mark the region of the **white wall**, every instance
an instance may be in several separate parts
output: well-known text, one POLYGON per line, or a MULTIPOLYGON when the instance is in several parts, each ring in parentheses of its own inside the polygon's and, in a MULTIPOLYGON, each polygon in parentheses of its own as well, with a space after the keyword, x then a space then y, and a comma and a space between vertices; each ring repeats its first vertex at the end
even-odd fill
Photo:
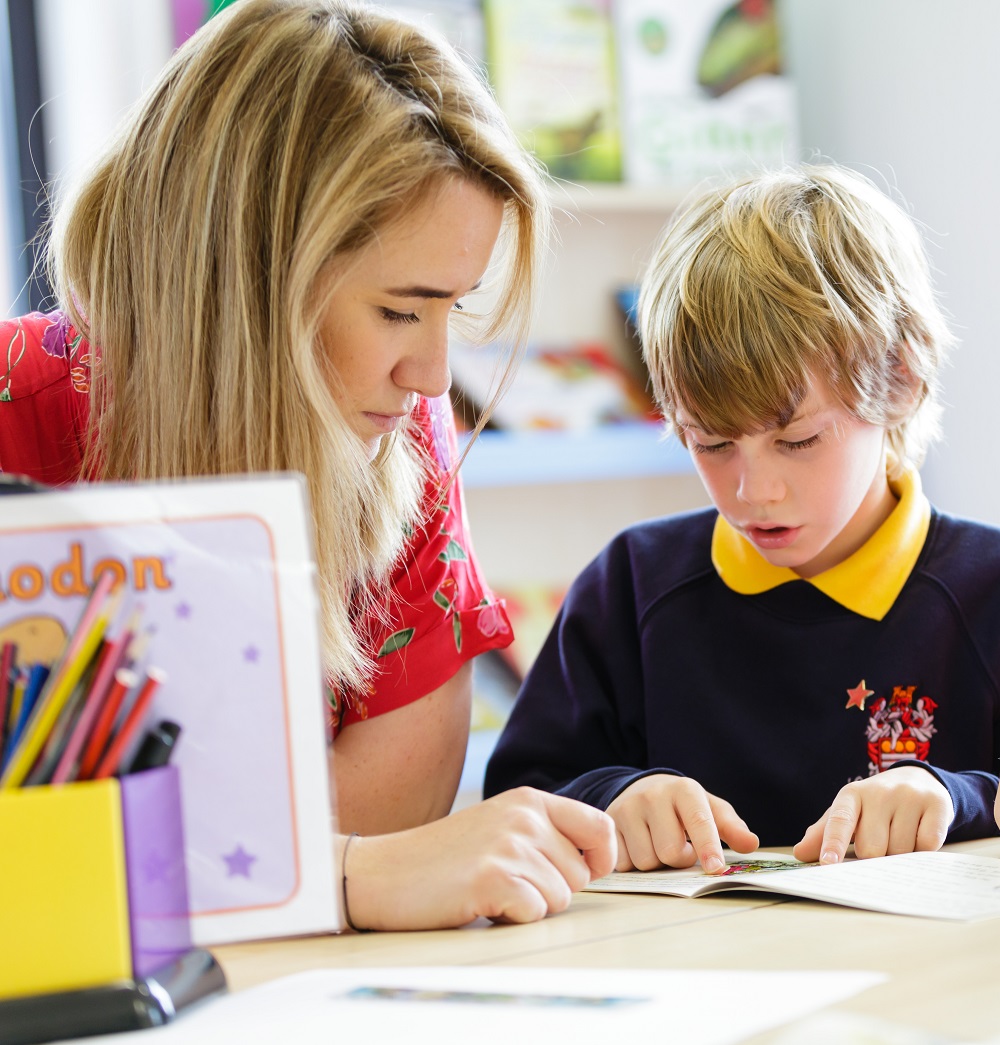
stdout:
POLYGON ((64 179, 72 179, 89 164, 127 110, 157 74, 172 52, 174 32, 168 0, 36 0, 37 33, 39 38, 41 87, 45 108, 47 158, 57 193, 64 179))
POLYGON ((997 189, 1000 166, 1000 2, 996 0, 780 0, 789 70, 799 84, 803 158, 810 158, 809 149, 891 183, 924 227, 939 292, 960 342, 943 377, 946 406, 944 442, 933 451, 923 471, 925 489, 933 501, 945 510, 1000 524, 1000 481, 992 442, 1000 383, 1000 320, 996 304, 1000 282, 1000 208, 997 189))

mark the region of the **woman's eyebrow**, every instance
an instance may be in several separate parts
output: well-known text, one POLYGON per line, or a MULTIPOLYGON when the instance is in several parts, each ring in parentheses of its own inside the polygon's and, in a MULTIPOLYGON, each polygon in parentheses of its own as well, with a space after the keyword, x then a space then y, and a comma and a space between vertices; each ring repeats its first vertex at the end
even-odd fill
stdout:
MULTIPOLYGON (((427 287, 417 285, 397 288, 387 288, 384 292, 393 297, 412 297, 430 299, 446 299, 462 295, 454 291, 427 287)), ((481 288, 481 280, 468 290, 468 294, 481 288)))

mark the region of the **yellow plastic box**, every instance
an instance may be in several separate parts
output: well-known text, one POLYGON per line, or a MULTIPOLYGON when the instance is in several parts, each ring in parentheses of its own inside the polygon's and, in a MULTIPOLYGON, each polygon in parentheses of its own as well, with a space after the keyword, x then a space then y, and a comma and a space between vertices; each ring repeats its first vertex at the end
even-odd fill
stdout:
POLYGON ((190 946, 186 880, 177 770, 169 766, 115 779, 4 790, 0 799, 0 997, 89 987, 148 972, 190 946))

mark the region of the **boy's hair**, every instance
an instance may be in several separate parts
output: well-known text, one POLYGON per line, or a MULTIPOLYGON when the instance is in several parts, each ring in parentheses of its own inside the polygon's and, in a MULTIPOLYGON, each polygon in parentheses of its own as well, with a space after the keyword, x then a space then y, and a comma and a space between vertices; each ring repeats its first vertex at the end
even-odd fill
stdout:
POLYGON ((512 346, 523 339, 548 212, 540 169, 518 144, 490 91, 448 44, 408 23, 354 0, 241 0, 215 16, 178 50, 71 198, 57 211, 48 260, 60 302, 101 355, 95 370, 88 474, 99 478, 130 479, 295 470, 307 475, 313 509, 328 671, 338 681, 361 685, 372 670, 350 621, 363 619, 364 591, 383 581, 416 517, 425 471, 411 438, 387 439, 373 465, 339 413, 316 332, 329 294, 351 258, 453 177, 467 178, 505 205, 496 310, 483 337, 513 326, 512 346))
POLYGON ((703 430, 729 439, 787 424, 804 396, 810 376, 826 382, 846 409, 861 420, 885 427, 894 470, 922 463, 928 445, 939 434, 938 372, 952 339, 934 296, 924 247, 912 219, 865 177, 836 165, 805 166, 754 174, 699 196, 675 214, 643 279, 639 305, 640 336, 656 397, 665 417, 683 439, 675 421, 679 407, 703 430))

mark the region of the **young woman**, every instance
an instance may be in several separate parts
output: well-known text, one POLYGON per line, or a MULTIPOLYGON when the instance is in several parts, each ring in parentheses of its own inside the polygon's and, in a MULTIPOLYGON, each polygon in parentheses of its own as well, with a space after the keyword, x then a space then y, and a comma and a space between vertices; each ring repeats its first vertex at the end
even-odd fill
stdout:
POLYGON ((356 926, 411 928, 461 924, 478 915, 526 921, 567 905, 571 891, 612 867, 613 832, 605 815, 567 800, 521 790, 448 818, 465 755, 473 656, 509 641, 509 624, 479 574, 464 520, 448 391, 447 333, 458 312, 484 337, 523 337, 546 212, 540 174, 515 140, 487 89, 448 46, 375 9, 338 0, 241 0, 217 16, 179 50, 81 184, 57 209, 48 254, 59 309, 14 320, 0 327, 7 372, 0 371, 0 469, 50 483, 297 470, 307 476, 313 505, 340 828, 360 836, 349 847, 350 914, 356 926), (470 294, 487 285, 495 307, 477 320, 470 294))

